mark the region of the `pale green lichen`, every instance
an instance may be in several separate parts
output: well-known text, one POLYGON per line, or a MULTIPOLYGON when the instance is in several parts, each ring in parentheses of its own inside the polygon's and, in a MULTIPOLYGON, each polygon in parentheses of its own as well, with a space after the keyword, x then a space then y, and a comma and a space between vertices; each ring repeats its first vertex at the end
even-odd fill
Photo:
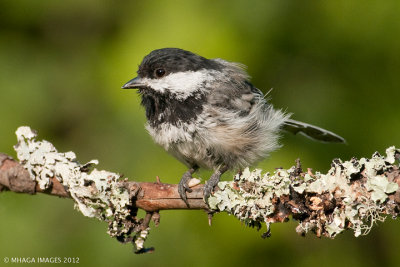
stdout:
POLYGON ((240 174, 236 175, 234 181, 218 183, 220 189, 209 199, 210 207, 215 210, 228 212, 250 225, 259 227, 261 222, 279 222, 289 214, 305 215, 296 217, 300 222, 298 232, 305 233, 312 230, 332 238, 346 229, 353 229, 356 236, 368 233, 376 221, 383 221, 384 217, 379 214, 383 212, 392 214, 397 211, 387 209, 385 204, 389 196, 398 190, 398 184, 388 180, 384 173, 392 168, 395 161, 395 157, 400 154, 400 150, 390 146, 386 151, 386 158, 376 153, 369 159, 363 158, 359 160, 354 158, 349 161, 334 160, 331 168, 325 175, 318 172, 312 175, 308 173, 302 175, 302 179, 294 178, 295 166, 287 170, 278 169, 272 175, 268 173, 263 175, 259 169, 251 171, 247 168, 240 174), (333 203, 342 202, 330 212, 323 202, 333 203), (365 176, 367 180, 362 187, 353 181, 365 176), (277 203, 291 199, 292 203, 287 203, 277 210, 277 203), (298 196, 295 200, 291 188, 298 196))
POLYGON ((75 206, 83 215, 100 219, 109 223, 108 233, 113 237, 119 237, 131 234, 133 228, 139 225, 139 221, 135 226, 135 219, 132 218, 131 201, 128 190, 119 183, 120 176, 118 174, 102 170, 92 169, 94 165, 98 164, 98 160, 93 160, 85 164, 80 164, 76 159, 75 153, 71 152, 62 153, 57 151, 53 145, 45 140, 41 141, 35 141, 36 133, 28 127, 19 127, 16 132, 18 143, 14 148, 21 163, 29 172, 32 179, 36 181, 43 190, 51 186, 50 178, 56 177, 65 187, 75 202, 75 206))
POLYGON ((332 215, 332 219, 331 222, 326 224, 325 228, 328 233, 330 236, 334 236, 344 231, 345 222, 346 218, 346 215, 339 210, 341 209, 336 208, 335 209, 332 215))
POLYGON ((375 201, 383 203, 388 197, 388 194, 395 192, 398 188, 398 184, 397 183, 389 182, 386 177, 382 176, 373 176, 367 181, 366 186, 367 189, 372 192, 371 194, 371 198, 374 202, 375 201))
POLYGON ((222 189, 216 192, 213 196, 209 198, 209 204, 211 209, 222 211, 226 211, 233 214, 241 220, 247 222, 251 222, 258 225, 261 220, 267 222, 267 217, 274 212, 275 205, 272 202, 272 198, 289 194, 291 182, 290 175, 294 168, 287 170, 282 169, 275 171, 274 175, 270 176, 269 173, 262 175, 261 170, 257 169, 251 172, 247 167, 241 174, 237 174, 232 182, 219 182, 218 187, 222 189))
POLYGON ((135 243, 136 249, 136 250, 140 252, 141 251, 145 249, 144 247, 144 243, 147 238, 148 234, 149 234, 150 228, 147 228, 137 233, 137 236, 134 243, 135 243))

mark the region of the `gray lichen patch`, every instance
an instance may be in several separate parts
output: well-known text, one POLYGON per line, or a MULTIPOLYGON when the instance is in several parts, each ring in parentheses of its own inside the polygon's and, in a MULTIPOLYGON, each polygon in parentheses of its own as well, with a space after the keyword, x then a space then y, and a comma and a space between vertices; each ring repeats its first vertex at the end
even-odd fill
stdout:
POLYGON ((289 194, 291 181, 290 174, 294 169, 294 167, 288 170, 279 169, 272 176, 267 173, 263 175, 259 169, 251 171, 247 168, 240 174, 235 175, 234 181, 228 182, 219 182, 218 187, 222 190, 218 190, 213 196, 209 198, 209 204, 211 209, 228 212, 233 214, 239 219, 252 225, 259 225, 259 222, 267 222, 270 215, 274 213, 276 206, 274 202, 274 198, 289 194))
MULTIPOLYGON (((80 164, 76 159, 76 154, 72 152, 60 153, 49 141, 36 141, 37 133, 28 127, 19 127, 16 132, 18 144, 14 146, 21 164, 27 169, 31 176, 32 180, 35 180, 43 190, 52 187, 51 178, 56 177, 69 193, 75 202, 75 206, 83 215, 99 219, 108 222, 109 226, 108 232, 110 236, 115 237, 121 241, 133 241, 134 244, 137 239, 137 245, 144 245, 140 240, 144 240, 144 236, 143 231, 139 230, 140 226, 140 222, 135 217, 136 210, 132 206, 130 195, 128 191, 119 180, 120 176, 118 174, 102 170, 93 169, 94 165, 98 164, 98 160, 93 160, 85 164, 80 164)), ((139 246, 138 250, 144 248, 139 246)))
POLYGON ((399 191, 400 178, 395 181, 389 179, 387 174, 394 170, 398 170, 399 165, 393 165, 400 150, 390 146, 386 151, 385 158, 376 153, 369 159, 363 158, 359 160, 354 158, 349 161, 333 160, 331 169, 326 174, 316 173, 302 173, 300 178, 295 175, 296 166, 287 170, 278 168, 272 175, 268 173, 264 174, 258 169, 251 171, 247 168, 244 172, 235 176, 234 181, 219 183, 219 190, 209 198, 210 207, 215 210, 229 212, 248 225, 260 227, 262 222, 269 223, 286 221, 291 214, 299 223, 297 231, 302 234, 312 231, 319 236, 324 235, 332 238, 346 229, 353 229, 356 236, 368 233, 375 222, 384 220, 383 214, 398 215, 400 204, 389 198, 399 191))

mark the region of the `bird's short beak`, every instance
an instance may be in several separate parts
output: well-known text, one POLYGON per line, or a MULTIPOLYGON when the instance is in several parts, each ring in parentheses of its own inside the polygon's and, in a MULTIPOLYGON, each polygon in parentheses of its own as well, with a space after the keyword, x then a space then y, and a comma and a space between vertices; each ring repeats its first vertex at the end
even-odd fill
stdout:
POLYGON ((145 87, 147 85, 145 85, 140 77, 136 77, 126 83, 122 86, 122 89, 132 89, 136 88, 136 89, 145 87))

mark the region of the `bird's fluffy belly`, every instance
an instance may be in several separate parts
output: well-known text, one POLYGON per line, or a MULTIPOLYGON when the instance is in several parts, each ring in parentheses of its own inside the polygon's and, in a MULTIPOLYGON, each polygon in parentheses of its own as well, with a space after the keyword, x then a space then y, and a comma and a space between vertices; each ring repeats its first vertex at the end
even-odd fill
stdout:
POLYGON ((155 141, 157 143, 182 162, 189 166, 195 166, 204 167, 210 169, 216 169, 220 166, 223 165, 231 169, 234 168, 248 166, 265 157, 272 151, 278 148, 279 130, 287 116, 280 111, 271 108, 263 111, 262 116, 255 117, 251 115, 241 118, 236 118, 232 124, 229 120, 224 122, 208 121, 190 123, 184 123, 177 126, 165 123, 161 124, 156 127, 147 126, 148 131, 155 141))
POLYGON ((211 169, 214 166, 208 158, 207 153, 207 149, 208 145, 199 133, 204 131, 204 129, 199 129, 193 124, 184 123, 177 126, 168 123, 164 123, 154 127, 148 125, 146 127, 155 142, 161 146, 175 157, 185 164, 191 167, 195 165, 211 169))

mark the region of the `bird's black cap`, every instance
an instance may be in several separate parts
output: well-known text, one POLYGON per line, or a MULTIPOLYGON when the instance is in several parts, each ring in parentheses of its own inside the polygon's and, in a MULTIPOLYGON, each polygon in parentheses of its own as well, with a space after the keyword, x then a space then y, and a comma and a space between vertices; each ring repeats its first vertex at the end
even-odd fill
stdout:
POLYGON ((203 69, 213 69, 217 70, 221 69, 221 65, 217 62, 205 58, 189 51, 177 48, 164 48, 162 49, 158 49, 153 51, 145 57, 139 67, 138 74, 141 77, 156 78, 155 71, 161 68, 168 74, 172 73, 188 71, 195 71, 203 69))

